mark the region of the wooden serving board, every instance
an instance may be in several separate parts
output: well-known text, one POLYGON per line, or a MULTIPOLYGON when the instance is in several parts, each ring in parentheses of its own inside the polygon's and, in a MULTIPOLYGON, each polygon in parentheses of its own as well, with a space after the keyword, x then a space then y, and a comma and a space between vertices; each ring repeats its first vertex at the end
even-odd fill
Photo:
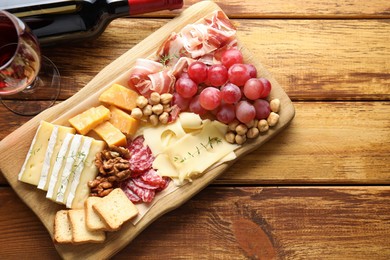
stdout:
MULTIPOLYGON (((42 221, 49 233, 53 238, 53 226, 55 213, 64 207, 45 198, 45 192, 39 190, 35 187, 18 181, 17 176, 23 163, 30 144, 40 121, 44 120, 58 124, 68 125, 67 119, 97 104, 100 93, 114 83, 126 84, 129 69, 133 66, 136 59, 147 57, 154 53, 160 44, 173 32, 177 32, 186 25, 192 23, 213 12, 220 9, 214 2, 202 1, 186 9, 177 17, 152 34, 130 50, 125 53, 105 68, 79 92, 67 100, 41 113, 19 128, 0 142, 0 170, 18 195, 34 212, 42 221)), ((69 259, 108 258, 112 256, 133 240, 139 233, 160 216, 180 206, 208 185, 240 157, 256 149, 287 126, 294 116, 295 111, 290 99, 281 87, 264 67, 244 47, 244 43, 240 41, 246 62, 256 65, 259 75, 269 79, 273 87, 269 98, 279 98, 281 102, 280 119, 278 124, 270 129, 267 133, 262 135, 255 140, 248 142, 242 147, 236 151, 237 159, 228 163, 223 164, 209 171, 205 175, 161 198, 154 204, 143 218, 135 225, 127 222, 118 232, 108 232, 105 244, 63 245, 55 245, 62 258, 69 259)))

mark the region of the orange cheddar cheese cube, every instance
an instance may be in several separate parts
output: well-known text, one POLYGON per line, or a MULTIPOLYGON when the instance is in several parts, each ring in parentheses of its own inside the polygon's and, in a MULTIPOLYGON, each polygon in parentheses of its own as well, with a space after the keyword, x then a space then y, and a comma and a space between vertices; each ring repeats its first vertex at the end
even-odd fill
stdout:
POLYGON ((99 98, 99 101, 110 105, 113 105, 127 111, 131 111, 132 109, 136 107, 136 100, 139 95, 138 94, 138 93, 128 88, 118 84, 113 84, 113 85, 102 93, 99 98))
POLYGON ((107 121, 103 123, 94 128, 93 131, 97 133, 108 145, 109 147, 116 146, 125 146, 127 145, 127 141, 126 137, 119 129, 114 126, 108 121, 107 121))
POLYGON ((110 120, 109 121, 112 125, 119 129, 120 131, 126 135, 134 135, 136 132, 139 126, 139 121, 124 111, 114 106, 110 106, 111 116, 110 120))
POLYGON ((75 128, 77 132, 83 135, 87 134, 88 132, 105 121, 109 120, 110 118, 110 110, 104 106, 102 105, 101 105, 97 107, 93 107, 83 112, 68 120, 71 125, 75 128))

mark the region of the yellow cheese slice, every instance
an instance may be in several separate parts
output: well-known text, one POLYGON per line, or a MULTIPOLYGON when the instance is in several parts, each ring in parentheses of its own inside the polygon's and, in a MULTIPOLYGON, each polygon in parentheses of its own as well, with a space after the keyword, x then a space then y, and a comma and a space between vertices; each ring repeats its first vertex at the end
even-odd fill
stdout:
POLYGON ((156 127, 149 127, 144 129, 143 134, 145 139, 144 144, 149 146, 154 156, 156 156, 164 151, 165 148, 174 143, 181 138, 187 134, 182 127, 179 120, 176 120, 174 123, 166 125, 160 125, 156 127))
POLYGON ((97 107, 93 107, 81 113, 70 119, 69 118, 69 122, 77 131, 77 132, 83 135, 87 134, 88 132, 100 124, 110 119, 110 110, 104 106, 102 105, 97 107))
POLYGON ((98 140, 93 140, 88 154, 84 162, 83 168, 80 174, 74 176, 73 181, 72 179, 71 189, 68 196, 66 200, 66 206, 69 208, 74 208, 78 209, 84 208, 84 202, 88 197, 90 193, 90 189, 88 186, 88 181, 95 179, 98 173, 98 170, 94 163, 96 154, 102 151, 105 147, 105 142, 98 140))
POLYGON ((139 95, 138 93, 128 88, 118 84, 113 84, 113 85, 102 93, 99 98, 99 101, 107 104, 116 106, 127 111, 130 111, 136 107, 136 100, 139 95))
POLYGON ((173 166, 176 168, 179 173, 179 181, 182 182, 186 179, 190 179, 200 174, 204 173, 205 170, 239 147, 238 145, 229 143, 225 141, 224 136, 227 130, 227 126, 215 121, 205 120, 203 123, 203 127, 201 131, 195 133, 187 134, 179 140, 165 149, 164 152, 168 157, 173 166))
POLYGON ((157 156, 153 162, 152 166, 157 172, 160 176, 164 176, 172 178, 178 178, 179 176, 179 172, 171 162, 166 154, 162 153, 158 155, 157 156))
POLYGON ((179 120, 182 127, 186 132, 188 132, 202 128, 202 121, 201 117, 197 114, 190 112, 181 112, 179 115, 179 120))
POLYGON ((125 135, 118 129, 111 124, 111 123, 107 121, 94 128, 93 131, 95 132, 107 143, 109 147, 116 146, 121 146, 125 147, 127 144, 127 139, 125 135))
POLYGON ((57 159, 58 153, 62 143, 63 143, 65 136, 69 133, 73 134, 77 131, 73 128, 56 125, 53 130, 50 138, 45 157, 44 162, 40 176, 40 179, 38 184, 38 188, 47 191, 50 178, 51 174, 53 170, 53 167, 57 159))
POLYGON ((41 121, 39 126, 33 139, 25 160, 23 165, 18 175, 18 180, 27 183, 34 185, 38 185, 40 179, 40 175, 44 162, 46 152, 49 142, 51 134, 54 128, 53 124, 43 121, 41 121))

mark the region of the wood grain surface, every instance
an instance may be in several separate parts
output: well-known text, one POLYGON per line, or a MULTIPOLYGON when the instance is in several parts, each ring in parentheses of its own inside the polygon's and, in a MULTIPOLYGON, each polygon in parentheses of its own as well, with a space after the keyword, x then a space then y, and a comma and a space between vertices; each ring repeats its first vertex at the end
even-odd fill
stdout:
MULTIPOLYGON (((113 259, 159 259, 163 257, 170 259, 269 259, 274 256, 278 259, 390 259, 390 212, 389 208, 390 156, 390 22, 390 3, 384 0, 366 1, 359 0, 333 1, 254 1, 217 0, 216 1, 233 20, 245 45, 274 76, 294 102, 296 116, 288 128, 257 150, 238 161, 209 187, 179 208, 161 217, 140 234, 132 243, 117 254, 113 259)), ((95 41, 43 49, 44 54, 53 59, 61 71, 63 87, 59 102, 70 97, 85 86, 102 69, 177 15, 179 11, 158 13, 140 17, 118 19, 111 23, 101 37, 95 41)), ((47 231, 36 216, 18 197, 0 173, 0 259, 18 259, 28 256, 32 259, 55 259, 59 257, 47 231)), ((0 106, 0 140, 31 119, 13 115, 0 106)), ((185 8, 198 1, 187 0, 185 8)))

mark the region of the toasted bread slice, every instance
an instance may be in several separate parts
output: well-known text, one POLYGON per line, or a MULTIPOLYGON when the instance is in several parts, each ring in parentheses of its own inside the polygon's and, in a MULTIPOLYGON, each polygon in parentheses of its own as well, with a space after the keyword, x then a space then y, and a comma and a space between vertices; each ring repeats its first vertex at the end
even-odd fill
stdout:
POLYGON ((122 224, 136 216, 138 214, 138 210, 134 204, 129 200, 124 192, 120 188, 116 188, 108 195, 104 197, 99 201, 95 203, 92 207, 100 217, 104 220, 108 227, 112 230, 118 230, 122 224))
POLYGON ((91 242, 94 243, 100 243, 104 241, 105 239, 105 232, 103 231, 92 231, 88 230, 86 225, 85 218, 85 210, 83 209, 73 209, 68 211, 68 215, 72 229, 72 242, 76 244, 91 242))
POLYGON ((92 207, 95 203, 102 200, 102 198, 100 197, 88 197, 88 198, 85 202, 85 206, 86 222, 87 228, 92 231, 101 230, 107 231, 111 231, 111 230, 107 225, 105 221, 101 219, 101 218, 95 211, 92 207))
POLYGON ((68 217, 68 210, 61 210, 56 213, 54 223, 54 241, 57 243, 71 243, 72 241, 72 230, 68 217))

